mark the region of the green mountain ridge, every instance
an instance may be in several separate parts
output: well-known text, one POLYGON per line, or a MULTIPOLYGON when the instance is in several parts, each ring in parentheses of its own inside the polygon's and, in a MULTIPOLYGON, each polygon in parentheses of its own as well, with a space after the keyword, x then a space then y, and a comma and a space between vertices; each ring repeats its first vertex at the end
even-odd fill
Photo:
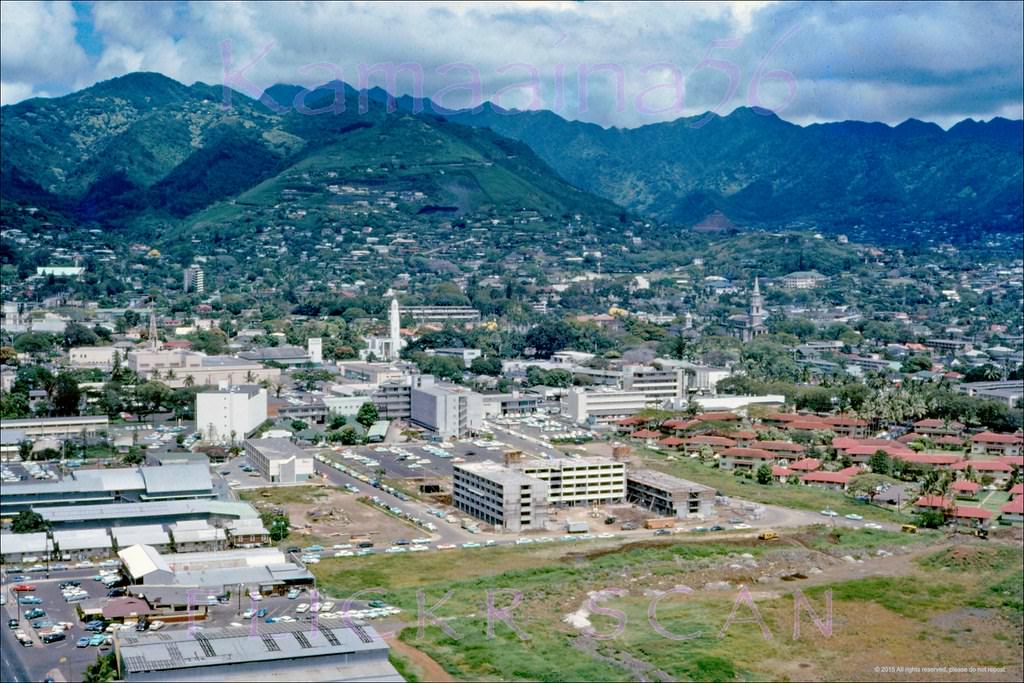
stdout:
MULTIPOLYGON (((571 212, 621 214, 619 207, 579 190, 560 178, 524 144, 489 131, 387 110, 377 101, 360 102, 358 92, 344 89, 344 111, 315 115, 267 107, 267 103, 200 82, 189 87, 158 74, 138 73, 117 78, 60 98, 31 100, 2 108, 2 200, 40 204, 78 220, 119 227, 201 226, 210 214, 225 222, 240 218, 247 202, 275 206, 299 174, 312 170, 339 183, 354 179, 371 184, 387 183, 393 191, 425 190, 438 211, 464 212, 502 208, 529 209, 560 216, 571 212)), ((331 107, 336 92, 327 86, 305 93, 304 102, 312 110, 331 107)), ((300 89, 282 86, 293 99, 300 89)))

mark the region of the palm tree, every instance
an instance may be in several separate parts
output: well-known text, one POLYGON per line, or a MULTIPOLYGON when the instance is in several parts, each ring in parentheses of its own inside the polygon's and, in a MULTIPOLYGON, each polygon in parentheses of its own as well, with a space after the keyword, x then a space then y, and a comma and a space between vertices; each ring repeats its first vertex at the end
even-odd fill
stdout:
POLYGON ((194 386, 195 382, 194 377, 190 374, 186 376, 184 380, 184 384, 186 387, 190 387, 194 386))
POLYGON ((252 383, 255 381, 255 376, 254 372, 251 370, 247 372, 245 377, 247 382, 252 383))

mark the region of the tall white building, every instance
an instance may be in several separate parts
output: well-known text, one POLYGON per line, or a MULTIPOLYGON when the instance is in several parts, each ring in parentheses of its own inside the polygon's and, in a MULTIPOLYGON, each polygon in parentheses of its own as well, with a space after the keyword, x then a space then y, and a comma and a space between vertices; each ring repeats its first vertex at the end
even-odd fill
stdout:
POLYGON ((397 299, 392 299, 390 307, 389 322, 390 353, 389 360, 398 360, 401 345, 400 328, 400 309, 397 299))
POLYGON ((425 385, 410 387, 410 421, 428 430, 443 439, 463 437, 480 429, 483 424, 483 398, 481 394, 459 387, 447 387, 435 385, 425 385))
POLYGON ((313 364, 322 364, 323 360, 322 345, 322 338, 309 338, 307 341, 307 350, 309 357, 309 362, 313 364))
POLYGON ((183 286, 184 292, 194 291, 200 294, 205 293, 205 283, 203 270, 197 265, 192 265, 184 270, 183 277, 183 286))
POLYGON ((216 391, 198 393, 196 397, 196 426, 204 440, 223 443, 242 440, 267 419, 267 391, 258 385, 224 386, 216 391))
POLYGON ((649 405, 656 405, 658 400, 652 400, 644 391, 624 391, 608 389, 598 389, 590 391, 577 387, 569 390, 565 395, 561 412, 577 423, 585 423, 591 418, 595 421, 608 421, 630 416, 639 412, 649 405))

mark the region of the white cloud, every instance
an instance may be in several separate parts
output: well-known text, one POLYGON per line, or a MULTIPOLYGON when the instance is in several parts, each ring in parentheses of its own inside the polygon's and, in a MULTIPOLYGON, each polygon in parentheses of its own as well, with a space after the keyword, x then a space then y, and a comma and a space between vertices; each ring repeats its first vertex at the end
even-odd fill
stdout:
MULTIPOLYGON (((602 123, 632 126, 704 112, 720 103, 732 84, 734 93, 717 110, 724 114, 737 106, 753 104, 751 85, 758 71, 787 70, 794 80, 794 97, 780 116, 801 121, 859 118, 897 122, 910 116, 931 120, 1019 111, 1024 100, 1024 45, 1019 3, 619 3, 536 2, 507 5, 495 3, 385 3, 197 2, 192 4, 97 2, 92 9, 95 35, 103 41, 102 53, 90 65, 74 43, 70 5, 4 4, 3 81, 52 90, 74 88, 134 70, 156 70, 184 82, 222 83, 224 71, 220 45, 227 40, 234 67, 246 64, 270 44, 274 46, 245 76, 259 88, 282 82, 310 85, 327 80, 325 68, 303 74, 304 65, 332 63, 349 83, 358 83, 360 65, 414 62, 423 67, 425 95, 464 78, 461 69, 444 78, 436 68, 457 61, 479 70, 484 98, 523 78, 524 69, 502 69, 521 62, 537 68, 542 107, 552 108, 563 102, 560 115, 602 123), (644 71, 654 63, 672 63, 686 78, 683 109, 652 114, 637 110, 637 97, 672 70, 662 67, 660 77, 644 71), (578 66, 610 63, 623 69, 626 107, 616 111, 616 78, 597 73, 588 83, 588 108, 579 107, 578 66), (46 36, 8 48, 8 36, 46 36), (53 59, 36 59, 33 46, 44 42, 53 59)), ((786 100, 790 90, 781 78, 758 80, 760 103, 772 107, 786 100)), ((413 93, 411 78, 406 74, 396 80, 399 93, 413 93)), ((502 98, 505 102, 526 101, 522 90, 502 98)), ((651 107, 662 104, 667 90, 647 102, 651 107)))

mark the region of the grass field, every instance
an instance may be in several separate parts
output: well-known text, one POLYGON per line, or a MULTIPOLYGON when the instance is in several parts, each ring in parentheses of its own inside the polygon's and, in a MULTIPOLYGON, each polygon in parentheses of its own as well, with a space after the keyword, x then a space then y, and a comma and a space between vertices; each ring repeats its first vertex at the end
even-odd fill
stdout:
POLYGON ((1013 680, 1020 675, 1022 548, 971 541, 952 546, 936 531, 912 535, 868 530, 816 529, 786 532, 777 544, 743 539, 653 540, 619 546, 601 542, 457 550, 412 556, 355 558, 322 562, 313 569, 321 586, 338 596, 378 587, 386 600, 403 608, 409 626, 400 632, 399 639, 429 655, 453 676, 465 680, 854 680, 887 680, 873 666, 1007 666, 1007 675, 992 675, 985 680, 1013 680), (743 562, 776 572, 796 561, 822 565, 826 572, 795 583, 748 581, 750 601, 737 603, 739 581, 734 578, 732 590, 710 590, 704 580, 720 578, 743 562), (600 599, 600 606, 623 614, 588 611, 589 625, 599 634, 616 635, 608 639, 589 639, 565 619, 585 605, 589 596, 613 588, 622 592, 600 599), (799 587, 820 620, 825 620, 829 594, 832 604, 832 635, 824 635, 804 610, 799 639, 794 638, 795 589, 799 587), (488 637, 488 592, 496 609, 521 601, 513 610, 514 622, 528 640, 497 619, 488 637), (429 620, 421 634, 417 624, 418 590, 424 605, 454 631, 452 638, 429 620), (685 639, 677 640, 659 633, 650 617, 652 601, 666 590, 690 585, 693 593, 665 595, 656 606, 657 627, 685 639), (864 558, 863 564, 839 560, 845 553, 864 558), (766 639, 751 605, 772 637, 766 639), (878 557, 881 547, 895 554, 878 557))
POLYGON ((261 502, 280 506, 291 504, 315 504, 329 495, 329 489, 308 485, 296 485, 298 486, 270 487, 247 490, 239 492, 239 497, 244 501, 255 503, 261 502))
POLYGON ((857 501, 841 492, 809 486, 784 484, 760 485, 754 481, 736 477, 730 471, 718 469, 701 463, 696 459, 678 456, 675 460, 667 460, 665 455, 649 449, 639 449, 648 465, 664 472, 710 486, 728 496, 733 496, 759 503, 776 505, 817 512, 828 507, 840 514, 857 513, 868 519, 892 522, 907 521, 909 517, 897 514, 893 511, 857 501))

